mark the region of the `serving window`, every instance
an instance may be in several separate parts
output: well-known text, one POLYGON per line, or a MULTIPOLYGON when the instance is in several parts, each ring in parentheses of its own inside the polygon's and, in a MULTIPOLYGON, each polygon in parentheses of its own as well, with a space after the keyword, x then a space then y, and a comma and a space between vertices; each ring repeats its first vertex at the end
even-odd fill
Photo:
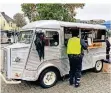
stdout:
POLYGON ((105 42, 106 32, 105 30, 81 30, 81 38, 84 39, 87 44, 88 44, 88 39, 90 39, 92 44, 87 47, 91 48, 98 48, 102 47, 102 42, 105 42))
POLYGON ((105 30, 100 30, 96 31, 93 31, 93 42, 105 42, 106 32, 105 30))
POLYGON ((81 29, 81 38, 85 40, 86 44, 88 41, 87 42, 88 38, 91 38, 91 41, 93 36, 92 35, 92 31, 91 30, 81 29))
POLYGON ((78 33, 79 32, 78 38, 79 36, 82 40, 83 38, 88 45, 88 39, 90 38, 91 39, 91 43, 95 45, 96 42, 96 44, 99 43, 105 42, 106 35, 106 31, 104 30, 88 29, 83 28, 79 29, 81 28, 66 27, 64 29, 64 44, 66 47, 68 40, 68 39, 72 37, 72 32, 76 33, 77 32, 78 33))
POLYGON ((91 38, 93 41, 94 42, 104 42, 105 41, 106 31, 104 30, 81 30, 81 38, 85 40, 87 43, 87 38, 91 38))

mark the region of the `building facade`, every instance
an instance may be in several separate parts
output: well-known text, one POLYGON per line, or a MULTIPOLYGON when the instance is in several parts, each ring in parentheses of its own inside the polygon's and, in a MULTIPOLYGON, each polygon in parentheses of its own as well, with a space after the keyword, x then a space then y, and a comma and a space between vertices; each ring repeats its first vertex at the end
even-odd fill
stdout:
POLYGON ((0 12, 0 30, 3 31, 7 31, 5 30, 10 31, 17 31, 18 29, 18 28, 15 23, 14 20, 7 15, 3 12, 0 12))
POLYGON ((15 36, 15 33, 17 33, 19 29, 16 25, 16 24, 12 18, 11 18, 3 12, 0 12, 0 41, 1 43, 5 43, 12 42, 12 43, 16 41, 14 41, 15 37, 14 39, 15 36))

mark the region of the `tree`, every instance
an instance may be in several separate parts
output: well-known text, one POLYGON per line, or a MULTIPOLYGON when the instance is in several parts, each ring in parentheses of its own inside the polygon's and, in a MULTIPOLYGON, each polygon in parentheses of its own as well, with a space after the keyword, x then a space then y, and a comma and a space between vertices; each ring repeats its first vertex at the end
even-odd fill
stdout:
POLYGON ((57 20, 70 21, 71 19, 71 18, 68 12, 63 6, 62 4, 37 4, 37 10, 38 14, 37 19, 48 20, 52 20, 50 19, 57 20))
POLYGON ((30 21, 31 23, 31 21, 35 21, 36 19, 35 20, 36 13, 35 15, 36 11, 36 4, 21 4, 22 11, 24 12, 25 16, 27 16, 30 21))
POLYGON ((72 18, 75 16, 76 16, 76 14, 75 9, 79 8, 83 8, 85 4, 83 3, 76 3, 74 4, 64 4, 64 6, 69 12, 72 18))
POLYGON ((13 18, 14 18, 15 24, 16 22, 17 27, 24 27, 22 26, 26 25, 26 21, 23 15, 24 14, 18 13, 16 13, 13 18))
POLYGON ((75 9, 78 8, 83 8, 84 4, 23 4, 21 5, 22 9, 22 10, 27 17, 28 17, 30 21, 41 20, 45 20, 43 19, 47 20, 52 19, 56 20, 69 21, 74 21, 74 17, 76 14, 75 9))

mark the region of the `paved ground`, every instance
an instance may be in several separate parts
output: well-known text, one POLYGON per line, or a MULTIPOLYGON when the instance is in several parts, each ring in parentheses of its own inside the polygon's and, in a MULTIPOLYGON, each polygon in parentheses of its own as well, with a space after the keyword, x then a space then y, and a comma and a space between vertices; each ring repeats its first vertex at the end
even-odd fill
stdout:
POLYGON ((68 79, 67 79, 64 81, 59 81, 54 87, 47 89, 43 89, 38 85, 34 82, 22 82, 21 84, 15 85, 6 85, 2 80, 2 86, 1 90, 2 89, 1 93, 111 93, 111 89, 110 74, 105 74, 101 72, 102 73, 94 73, 90 71, 87 71, 87 73, 86 71, 82 77, 81 82, 81 86, 78 88, 74 88, 73 86, 69 86, 68 79))
POLYGON ((99 73, 95 73, 89 70, 90 71, 85 71, 83 74, 81 81, 81 86, 78 88, 74 88, 73 86, 69 86, 68 79, 65 79, 65 81, 60 80, 54 87, 47 89, 42 89, 39 85, 34 82, 27 82, 23 81, 21 84, 15 85, 8 85, 4 83, 5 82, 1 80, 1 93, 111 93, 111 76, 110 74, 106 74, 101 72, 99 73))

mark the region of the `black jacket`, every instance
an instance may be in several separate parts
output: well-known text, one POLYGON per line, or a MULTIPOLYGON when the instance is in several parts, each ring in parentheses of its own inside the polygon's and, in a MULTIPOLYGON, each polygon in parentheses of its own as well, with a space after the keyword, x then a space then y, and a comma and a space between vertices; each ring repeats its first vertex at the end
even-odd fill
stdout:
POLYGON ((109 41, 106 39, 106 51, 109 51, 110 50, 110 46, 111 46, 109 41))

